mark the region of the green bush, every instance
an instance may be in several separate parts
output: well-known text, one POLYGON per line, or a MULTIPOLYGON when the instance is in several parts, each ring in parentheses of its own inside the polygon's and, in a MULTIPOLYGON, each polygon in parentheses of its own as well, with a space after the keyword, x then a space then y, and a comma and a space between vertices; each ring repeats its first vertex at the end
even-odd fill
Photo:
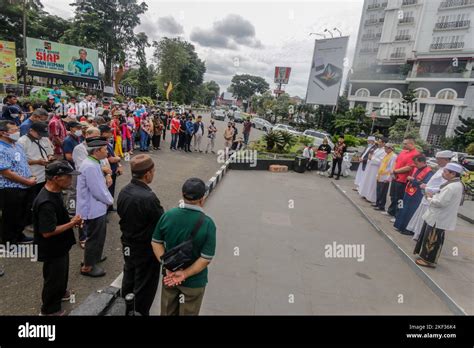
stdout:
POLYGON ((474 143, 470 143, 466 148, 466 152, 470 155, 474 155, 474 143))
MULTIPOLYGON (((349 147, 356 147, 361 146, 361 142, 360 139, 352 135, 347 134, 345 135, 344 136, 345 144, 349 147)), ((334 135, 332 138, 334 144, 336 144, 338 140, 339 136, 338 135, 334 135)), ((367 144, 366 140, 365 143, 366 144, 367 144)))

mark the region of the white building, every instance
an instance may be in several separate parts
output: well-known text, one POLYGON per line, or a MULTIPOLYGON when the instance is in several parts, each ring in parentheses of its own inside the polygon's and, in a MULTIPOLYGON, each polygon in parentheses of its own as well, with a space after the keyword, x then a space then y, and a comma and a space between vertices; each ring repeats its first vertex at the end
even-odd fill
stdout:
POLYGON ((351 106, 361 105, 365 107, 369 115, 383 103, 398 103, 409 88, 416 92, 420 108, 416 121, 420 124, 421 137, 436 146, 445 137, 453 136, 455 127, 459 124, 458 116, 474 117, 474 30, 471 23, 474 18, 474 0, 365 0, 358 38, 348 98, 351 106))

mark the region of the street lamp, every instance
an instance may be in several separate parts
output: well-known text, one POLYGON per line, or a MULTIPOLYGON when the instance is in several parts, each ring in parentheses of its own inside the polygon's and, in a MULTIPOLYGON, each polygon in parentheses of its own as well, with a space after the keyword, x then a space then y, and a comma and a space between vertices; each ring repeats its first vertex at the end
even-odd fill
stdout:
POLYGON ((333 39, 334 37, 333 33, 326 28, 324 31, 324 32, 328 32, 331 36, 333 39))
POLYGON ((323 34, 317 33, 313 33, 313 32, 309 34, 310 36, 313 35, 322 36, 325 40, 326 36, 323 34))
POLYGON ((340 36, 341 37, 342 37, 342 33, 336 26, 333 30, 338 32, 340 36))

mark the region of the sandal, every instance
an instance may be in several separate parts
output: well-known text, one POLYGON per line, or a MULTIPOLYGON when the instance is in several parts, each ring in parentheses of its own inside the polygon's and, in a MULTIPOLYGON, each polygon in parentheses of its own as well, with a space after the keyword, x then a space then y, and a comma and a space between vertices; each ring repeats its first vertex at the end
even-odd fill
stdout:
POLYGON ((86 241, 85 240, 83 241, 79 241, 79 244, 82 249, 85 249, 85 245, 86 241))
POLYGON ((436 268, 437 267, 432 264, 428 263, 425 261, 421 259, 418 259, 414 262, 418 265, 424 267, 432 268, 436 268))

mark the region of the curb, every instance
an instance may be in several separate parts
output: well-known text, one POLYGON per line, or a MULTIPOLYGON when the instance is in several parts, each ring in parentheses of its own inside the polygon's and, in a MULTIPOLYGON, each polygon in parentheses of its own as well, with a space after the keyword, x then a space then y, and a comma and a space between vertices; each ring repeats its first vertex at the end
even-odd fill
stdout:
POLYGON ((413 258, 400 248, 390 235, 389 235, 382 229, 358 206, 356 202, 353 201, 340 186, 333 182, 331 182, 334 187, 348 200, 371 225, 393 248, 412 269, 434 293, 446 304, 453 314, 458 315, 467 315, 463 308, 458 305, 429 275, 414 262, 413 258))
POLYGON ((471 218, 467 216, 460 213, 458 213, 458 217, 472 224, 474 224, 474 219, 471 218))

